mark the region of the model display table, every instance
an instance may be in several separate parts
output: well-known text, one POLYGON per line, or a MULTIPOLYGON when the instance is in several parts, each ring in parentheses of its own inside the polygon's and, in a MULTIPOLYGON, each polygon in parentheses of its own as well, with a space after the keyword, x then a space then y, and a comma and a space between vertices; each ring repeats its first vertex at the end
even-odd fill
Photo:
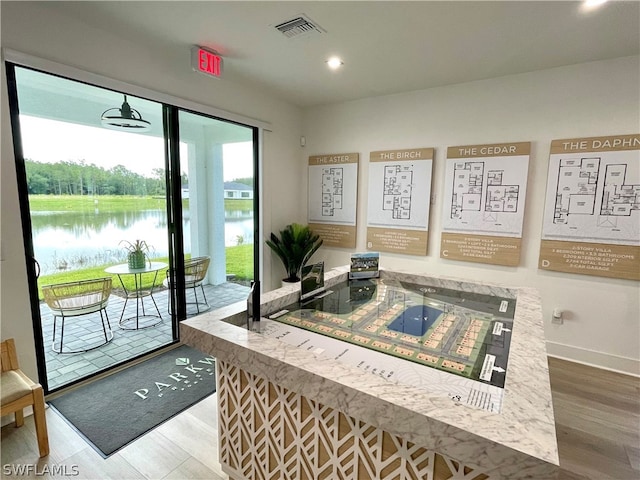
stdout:
MULTIPOLYGON (((298 294, 291 286, 262 294, 262 315, 282 310, 290 310, 278 319, 261 321, 261 335, 227 322, 241 323, 245 317, 242 303, 195 317, 180 324, 182 341, 217 358, 220 463, 231 478, 317 479, 334 478, 525 479, 551 479, 557 476, 558 456, 539 297, 533 289, 481 285, 468 282, 383 270, 375 292, 353 310, 328 312, 317 304, 294 309, 298 294), (413 313, 422 300, 424 317, 431 316, 433 321, 409 326, 415 316, 406 316, 407 325, 398 328, 401 311, 413 313), (434 339, 441 341, 436 368, 428 366, 435 348, 434 339), (492 296, 498 299, 495 311, 481 304, 492 296), (451 292, 465 292, 466 300, 456 305, 451 292), (387 356, 381 343, 388 343, 396 354, 387 356), (467 340, 482 337, 483 347, 467 340), (352 335, 347 342, 337 339, 344 334, 352 335), (402 297, 399 292, 407 288, 412 294, 402 297), (389 342, 373 339, 377 335, 384 336, 389 342), (424 299, 415 293, 423 286, 424 299), (297 320, 310 322, 300 329, 297 320), (455 328, 452 315, 461 318, 455 328), (343 320, 356 317, 352 325, 343 320), (318 313, 321 321, 311 318, 318 313)), ((346 267, 326 273, 326 287, 338 291, 348 275, 346 267)))

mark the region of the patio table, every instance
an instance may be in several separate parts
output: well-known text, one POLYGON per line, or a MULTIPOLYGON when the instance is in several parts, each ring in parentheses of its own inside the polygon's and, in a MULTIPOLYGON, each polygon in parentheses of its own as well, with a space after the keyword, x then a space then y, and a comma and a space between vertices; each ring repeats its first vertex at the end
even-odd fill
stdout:
POLYGON ((106 268, 104 272, 117 275, 125 294, 125 301, 119 322, 120 328, 126 330, 137 330, 152 327, 162 322, 162 317, 153 296, 153 286, 155 285, 159 271, 168 267, 167 263, 159 262, 150 262, 145 264, 145 268, 135 269, 129 268, 128 264, 120 264, 106 268), (136 314, 130 317, 124 318, 126 307, 129 299, 136 299, 136 314), (142 285, 142 275, 146 273, 154 273, 154 278, 151 287, 145 289, 142 285), (145 313, 144 301, 147 296, 151 299, 158 315, 145 313), (134 290, 127 289, 122 277, 126 275, 134 275, 134 290), (157 319, 157 321, 151 320, 147 323, 144 319, 157 319), (140 324, 141 320, 145 322, 142 327, 140 324), (135 324, 131 326, 127 325, 135 324))

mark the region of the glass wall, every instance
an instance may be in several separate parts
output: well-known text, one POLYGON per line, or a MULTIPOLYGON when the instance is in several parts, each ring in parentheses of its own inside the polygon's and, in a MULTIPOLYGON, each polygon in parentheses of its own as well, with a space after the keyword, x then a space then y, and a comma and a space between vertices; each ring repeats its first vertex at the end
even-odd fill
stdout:
MULTIPOLYGON (((232 298, 242 299, 243 294, 246 299, 247 288, 254 277, 254 264, 253 251, 255 222, 254 215, 254 149, 252 128, 181 110, 179 114, 180 136, 180 167, 182 182, 182 218, 185 258, 209 257, 210 261, 205 284, 216 285, 227 284, 226 289, 232 298), (239 296, 232 293, 239 292, 239 296)), ((215 307, 221 306, 213 299, 209 299, 215 307)), ((194 309, 188 308, 187 314, 192 313, 194 309)))
POLYGON ((26 169, 34 253, 41 270, 40 282, 53 282, 73 275, 77 280, 100 272, 92 269, 123 260, 126 256, 125 243, 141 239, 148 243, 151 257, 167 258, 168 252, 166 225, 166 186, 164 148, 161 104, 128 95, 128 103, 150 122, 150 130, 144 133, 107 129, 101 123, 101 113, 111 107, 121 108, 124 96, 119 93, 23 68, 16 68, 16 81, 20 112, 20 123, 23 156, 26 169))
POLYGON ((46 370, 46 391, 52 391, 141 356, 178 340, 178 320, 246 299, 254 273, 255 189, 256 128, 182 110, 177 107, 22 67, 9 65, 10 97, 16 100, 20 136, 14 130, 18 175, 21 204, 29 221, 23 224, 27 254, 37 262, 39 277, 29 281, 37 284, 38 311, 33 313, 40 347, 38 368, 46 370), (41 286, 66 284, 111 277, 112 286, 106 310, 108 328, 97 313, 66 320, 64 332, 60 332, 60 319, 44 300, 41 286), (148 272, 137 276, 128 270, 128 250, 139 240, 145 247, 148 272), (188 263, 198 258, 206 259, 205 269, 195 277, 188 263), (179 132, 178 147, 172 152, 167 146, 172 132, 179 132), (184 286, 184 294, 173 299, 170 294, 175 286, 184 286), (130 121, 104 119, 130 116, 130 121), (150 323, 137 321, 151 316, 150 323), (177 258, 185 265, 177 268, 177 258), (176 226, 170 218, 179 218, 176 226), (180 200, 173 201, 178 191, 180 200))

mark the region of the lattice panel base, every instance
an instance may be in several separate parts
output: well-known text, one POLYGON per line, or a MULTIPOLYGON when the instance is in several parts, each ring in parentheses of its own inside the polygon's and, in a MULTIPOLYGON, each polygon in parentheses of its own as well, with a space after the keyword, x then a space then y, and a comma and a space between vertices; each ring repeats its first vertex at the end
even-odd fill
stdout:
POLYGON ((364 479, 395 480, 487 480, 488 476, 458 462, 422 447, 297 394, 225 362, 217 360, 220 462, 229 475, 238 479, 297 480, 343 479, 348 480, 364 479))

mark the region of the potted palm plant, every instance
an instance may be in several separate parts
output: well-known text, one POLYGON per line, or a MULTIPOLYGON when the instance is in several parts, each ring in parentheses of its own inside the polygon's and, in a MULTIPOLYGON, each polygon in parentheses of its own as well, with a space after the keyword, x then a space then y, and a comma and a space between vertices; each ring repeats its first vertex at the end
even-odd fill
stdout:
POLYGON ((133 243, 126 240, 122 240, 120 243, 128 253, 127 254, 128 265, 130 269, 141 269, 145 267, 145 263, 150 249, 149 245, 143 240, 135 240, 133 243))
POLYGON ((287 275, 282 281, 292 283, 300 281, 300 273, 301 269, 310 258, 319 248, 323 244, 323 240, 318 235, 314 234, 308 225, 304 225, 292 223, 279 232, 279 237, 271 232, 270 239, 266 240, 267 245, 276 253, 281 260, 285 268, 287 275))

